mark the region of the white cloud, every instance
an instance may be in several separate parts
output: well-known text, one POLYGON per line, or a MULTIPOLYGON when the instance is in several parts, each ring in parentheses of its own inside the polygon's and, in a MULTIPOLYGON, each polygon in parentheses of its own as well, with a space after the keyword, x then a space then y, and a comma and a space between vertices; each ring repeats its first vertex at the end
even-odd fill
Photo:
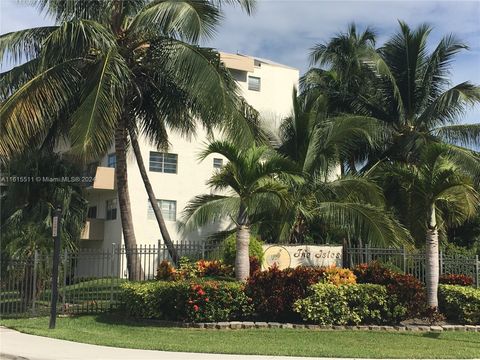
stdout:
MULTIPOLYGON (((453 33, 468 44, 471 50, 458 55, 454 64, 452 79, 454 83, 469 80, 480 84, 480 1, 364 1, 358 0, 342 1, 306 0, 259 0, 257 10, 250 18, 238 8, 225 7, 225 20, 219 28, 217 36, 205 44, 225 51, 240 52, 270 59, 296 67, 303 71, 308 67, 308 49, 316 43, 326 41, 334 34, 345 29, 347 24, 354 21, 360 27, 371 25, 379 34, 379 43, 384 42, 398 27, 397 20, 403 20, 413 27, 423 23, 429 23, 434 29, 431 35, 431 44, 436 44, 443 35, 453 33)), ((20 5, 14 0, 2 0, 0 4, 2 33, 28 27, 39 26, 50 23, 33 8, 20 5)), ((480 120, 480 113, 477 109, 469 112, 466 121, 480 120)))

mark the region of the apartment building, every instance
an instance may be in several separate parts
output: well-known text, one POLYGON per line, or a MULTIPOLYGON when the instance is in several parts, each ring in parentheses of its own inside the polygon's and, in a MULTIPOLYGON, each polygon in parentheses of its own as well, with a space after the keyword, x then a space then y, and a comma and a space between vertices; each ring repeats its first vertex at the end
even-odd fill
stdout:
MULTIPOLYGON (((170 147, 167 153, 158 150, 143 138, 139 139, 142 155, 147 168, 148 174, 171 236, 174 241, 186 240, 199 240, 206 234, 195 233, 182 236, 177 229, 177 223, 185 206, 194 196, 211 192, 206 183, 214 171, 226 162, 220 155, 211 155, 202 162, 198 162, 198 153, 205 147, 206 133, 198 130, 197 136, 187 139, 174 133, 169 133, 170 147)), ((292 112, 292 91, 294 86, 298 86, 299 70, 264 59, 238 54, 221 53, 221 60, 230 71, 238 84, 243 96, 249 104, 259 111, 263 119, 273 127, 277 127, 281 119, 292 112)), ((96 170, 95 181, 88 190, 89 211, 87 223, 82 235, 81 247, 94 248, 108 248, 112 243, 119 244, 123 243, 122 232, 114 179, 115 155, 113 152, 100 161, 96 170)), ((147 196, 133 153, 127 157, 129 190, 135 234, 139 244, 156 244, 161 237, 160 232, 147 196)))

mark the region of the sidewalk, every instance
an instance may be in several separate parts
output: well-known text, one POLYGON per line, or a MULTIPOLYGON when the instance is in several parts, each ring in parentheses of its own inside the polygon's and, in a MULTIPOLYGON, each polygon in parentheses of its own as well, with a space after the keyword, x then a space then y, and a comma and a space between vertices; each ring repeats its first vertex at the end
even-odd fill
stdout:
MULTIPOLYGON (((158 360, 268 360, 320 360, 325 358, 272 356, 209 354, 169 352, 158 351, 127 349, 93 345, 55 339, 25 334, 6 328, 0 326, 0 359, 11 360, 149 360, 153 359, 158 360)), ((331 358, 328 360, 335 360, 331 358)))

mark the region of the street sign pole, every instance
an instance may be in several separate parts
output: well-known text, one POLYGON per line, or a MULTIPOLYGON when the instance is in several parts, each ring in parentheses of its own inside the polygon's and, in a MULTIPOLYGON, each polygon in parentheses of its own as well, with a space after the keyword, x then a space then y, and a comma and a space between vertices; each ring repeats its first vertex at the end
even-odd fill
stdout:
POLYGON ((61 243, 60 232, 62 210, 60 206, 57 206, 54 215, 52 225, 52 235, 54 242, 53 264, 52 273, 52 290, 51 307, 49 327, 50 329, 54 329, 56 325, 57 304, 58 298, 58 272, 60 256, 60 241, 61 243))

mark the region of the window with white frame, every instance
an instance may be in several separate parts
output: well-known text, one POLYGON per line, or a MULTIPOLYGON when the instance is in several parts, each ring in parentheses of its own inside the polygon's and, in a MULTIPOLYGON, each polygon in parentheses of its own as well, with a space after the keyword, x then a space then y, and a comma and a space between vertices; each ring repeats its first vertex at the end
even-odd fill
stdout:
POLYGON ((107 160, 107 166, 113 168, 117 167, 116 166, 116 154, 114 153, 110 154, 109 153, 107 160))
POLYGON ((219 169, 223 167, 223 159, 219 158, 214 158, 213 161, 213 166, 215 169, 219 169))
MULTIPOLYGON (((174 200, 157 199, 158 205, 159 206, 165 221, 176 221, 176 201, 174 200)), ((148 207, 147 218, 152 220, 155 219, 155 215, 150 201, 148 201, 148 207)))
POLYGON ((149 170, 153 172, 157 172, 170 173, 174 174, 178 172, 177 171, 178 155, 176 154, 165 153, 159 152, 155 152, 151 151, 149 161, 149 170))
POLYGON ((106 201, 106 220, 115 220, 117 217, 117 199, 111 199, 106 201))
POLYGON ((261 79, 258 77, 249 76, 248 79, 248 90, 259 91, 260 91, 261 87, 261 79))

